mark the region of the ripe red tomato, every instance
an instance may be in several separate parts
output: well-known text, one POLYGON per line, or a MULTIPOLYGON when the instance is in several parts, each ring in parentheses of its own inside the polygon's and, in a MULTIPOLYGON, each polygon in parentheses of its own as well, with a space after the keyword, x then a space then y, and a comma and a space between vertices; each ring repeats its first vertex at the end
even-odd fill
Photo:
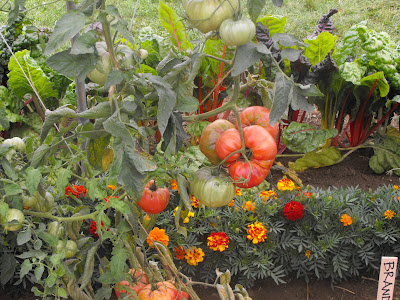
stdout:
POLYGON ((278 126, 277 122, 272 126, 270 125, 270 121, 269 117, 270 113, 269 109, 261 106, 250 106, 240 113, 240 119, 242 124, 242 128, 252 125, 260 125, 269 132, 274 139, 275 139, 278 133, 278 126))
MULTIPOLYGON (((243 133, 245 142, 246 149, 249 153, 248 158, 262 167, 267 168, 271 166, 277 154, 277 146, 275 141, 269 133, 265 129, 258 125, 252 125, 243 129, 243 133)), ((217 140, 215 149, 218 156, 222 159, 226 158, 231 153, 240 149, 241 145, 240 132, 236 129, 230 129, 221 134, 220 138, 217 140)), ((237 160, 242 155, 238 152, 227 159, 227 163, 231 163, 237 160)))
POLYGON ((199 147, 202 153, 209 159, 212 164, 217 165, 222 161, 218 156, 215 151, 215 146, 216 142, 222 133, 227 130, 235 127, 232 123, 224 119, 217 119, 217 120, 208 125, 203 131, 201 135, 200 140, 199 147))
POLYGON ((178 291, 174 285, 170 282, 168 281, 164 281, 162 282, 158 282, 155 284, 149 284, 144 287, 139 293, 138 296, 139 296, 139 300, 175 300, 178 294, 178 291))
POLYGON ((234 181, 238 181, 240 180, 247 179, 249 174, 250 166, 251 164, 252 168, 250 178, 248 182, 244 183, 235 182, 236 186, 243 188, 250 188, 258 185, 263 182, 266 177, 268 173, 270 168, 264 168, 260 166, 256 163, 250 160, 250 164, 242 160, 238 160, 229 166, 229 174, 234 181))
POLYGON ((147 277, 145 273, 139 270, 131 269, 130 269, 128 274, 132 275, 132 279, 133 285, 130 284, 129 281, 123 281, 119 282, 116 286, 115 291, 117 298, 120 298, 120 294, 121 292, 121 296, 130 295, 131 295, 130 298, 134 299, 135 297, 132 291, 133 291, 138 295, 139 293, 148 283, 147 277), (125 288, 122 286, 127 286, 128 288, 123 289, 125 288))
POLYGON ((143 194, 141 198, 136 204, 144 211, 151 214, 157 214, 163 211, 166 207, 169 201, 170 195, 169 189, 165 187, 163 188, 159 188, 155 185, 155 181, 151 179, 145 186, 143 194))

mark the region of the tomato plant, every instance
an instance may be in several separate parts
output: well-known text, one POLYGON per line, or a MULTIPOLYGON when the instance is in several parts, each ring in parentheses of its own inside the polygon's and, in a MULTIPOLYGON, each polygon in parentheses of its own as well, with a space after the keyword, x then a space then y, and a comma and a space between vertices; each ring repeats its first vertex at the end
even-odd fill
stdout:
POLYGON ((238 20, 228 19, 224 20, 221 25, 219 29, 219 34, 222 40, 229 45, 234 46, 240 46, 245 44, 249 42, 254 38, 256 31, 255 25, 251 20, 246 18, 243 18, 238 20))
MULTIPOLYGON (((250 161, 250 164, 242 160, 238 160, 229 166, 229 174, 231 178, 235 181, 236 186, 243 188, 250 188, 258 185, 262 183, 268 174, 270 168, 264 168, 259 165, 253 161, 250 161), (248 182, 242 182, 246 180, 248 182), (249 169, 251 165, 251 170, 249 169), (248 176, 250 172, 250 177, 248 176)), ((272 167, 272 162, 271 165, 272 167)))
MULTIPOLYGON (((132 277, 131 281, 134 285, 131 285, 130 281, 125 280, 125 281, 118 282, 116 286, 115 291, 117 298, 119 298, 124 295, 130 295, 133 290, 137 296, 141 290, 146 286, 148 285, 148 282, 147 277, 145 273, 141 271, 133 269, 129 269, 129 273, 132 277), (125 289, 124 286, 128 286, 125 289)), ((135 296, 131 294, 130 298, 135 298, 135 296)))
POLYGON ((225 131, 231 128, 234 128, 234 125, 230 122, 226 120, 222 119, 218 119, 207 126, 203 131, 201 135, 200 140, 199 147, 201 151, 214 165, 218 165, 221 161, 221 160, 216 153, 215 146, 216 142, 221 134, 225 131))
POLYGON ((138 297, 139 295, 139 300, 157 300, 161 299, 170 300, 176 299, 177 293, 178 295, 178 291, 176 288, 171 282, 167 281, 162 281, 164 282, 158 282, 155 284, 149 284, 147 285, 139 292, 138 297))
POLYGON ((236 191, 235 186, 232 182, 231 178, 222 170, 219 170, 215 168, 202 168, 196 171, 190 185, 191 191, 194 196, 200 202, 206 206, 211 207, 219 207, 227 205, 234 197, 236 191))
POLYGON ((189 22, 191 26, 196 28, 205 33, 218 29, 223 21, 233 17, 240 7, 240 0, 188 0, 185 4, 185 11, 189 22))
POLYGON ((10 231, 16 231, 22 228, 25 218, 24 214, 20 210, 13 208, 9 209, 6 215, 1 222, 5 230, 10 231))
POLYGON ((144 211, 151 214, 157 214, 163 211, 166 207, 169 201, 170 197, 170 193, 167 187, 159 188, 156 185, 154 180, 150 180, 145 186, 143 194, 141 198, 136 204, 144 211))

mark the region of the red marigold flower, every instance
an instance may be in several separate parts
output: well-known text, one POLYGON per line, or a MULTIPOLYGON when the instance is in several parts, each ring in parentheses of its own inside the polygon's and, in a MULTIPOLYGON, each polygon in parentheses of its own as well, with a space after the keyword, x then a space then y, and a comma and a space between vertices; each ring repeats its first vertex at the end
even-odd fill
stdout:
POLYGON ((207 244, 211 250, 218 251, 222 252, 228 248, 229 241, 229 237, 227 236, 225 232, 213 232, 215 233, 211 233, 209 237, 207 239, 208 243, 207 244))
POLYGON ((192 194, 191 196, 191 202, 192 200, 191 205, 195 208, 199 208, 200 204, 197 198, 195 198, 192 194))
POLYGON ((174 247, 175 253, 175 255, 178 260, 183 260, 185 258, 186 252, 184 248, 180 245, 178 247, 174 247))
POLYGON ((302 219, 303 218, 304 206, 300 203, 296 201, 292 201, 288 203, 287 203, 284 208, 284 215, 290 220, 294 221, 298 219, 302 219))
POLYGON ((87 193, 87 189, 86 189, 81 185, 82 186, 73 185, 72 188, 69 186, 68 185, 65 189, 65 194, 68 198, 70 195, 71 194, 78 198, 82 193, 85 197, 87 193))
MULTIPOLYGON (((90 232, 94 237, 98 238, 99 236, 97 232, 97 224, 93 219, 90 226, 90 232)), ((104 224, 101 220, 101 226, 103 229, 104 225, 104 224)), ((108 228, 107 230, 109 230, 108 228)))

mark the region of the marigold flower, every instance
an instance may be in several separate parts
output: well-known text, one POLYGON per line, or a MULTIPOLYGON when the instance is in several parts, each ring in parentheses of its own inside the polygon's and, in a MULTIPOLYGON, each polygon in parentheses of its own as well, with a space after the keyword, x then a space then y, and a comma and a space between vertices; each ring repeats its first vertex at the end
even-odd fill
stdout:
POLYGON ((394 185, 394 190, 399 190, 400 188, 398 185, 394 185))
POLYGON ((237 187, 235 195, 238 196, 242 196, 242 193, 240 189, 238 188, 237 187))
POLYGON ((277 199, 277 195, 274 191, 270 190, 266 191, 262 191, 259 193, 259 197, 265 202, 270 199, 277 199))
POLYGON ((207 239, 208 242, 207 243, 208 246, 211 250, 218 251, 222 252, 228 248, 229 241, 229 237, 227 236, 225 232, 213 232, 215 233, 211 233, 207 239))
POLYGON ((305 255, 308 259, 309 258, 311 254, 311 251, 310 250, 306 250, 305 255))
POLYGON ((384 213, 385 219, 392 219, 396 214, 394 211, 390 210, 386 210, 384 213))
POLYGON ((248 225, 247 234, 248 232, 247 239, 248 239, 254 243, 252 244, 257 244, 266 240, 266 236, 267 230, 261 222, 257 222, 257 220, 254 224, 250 224, 248 225))
POLYGON ((301 196, 302 195, 306 197, 307 198, 311 197, 312 195, 312 193, 310 192, 305 192, 305 190, 302 194, 300 191, 297 195, 297 196, 301 196))
POLYGON ((70 195, 71 194, 78 198, 82 193, 85 197, 87 193, 87 189, 84 188, 82 184, 81 186, 74 185, 73 184, 72 188, 69 186, 68 185, 65 189, 65 194, 68 198, 70 195))
POLYGON ((277 184, 277 186, 278 190, 283 191, 291 191, 295 189, 295 185, 293 181, 287 178, 282 178, 284 179, 279 180, 277 184))
POLYGON ((234 200, 231 200, 227 205, 230 207, 234 207, 234 200))
POLYGON ((171 189, 172 190, 178 190, 178 186, 176 180, 172 179, 170 179, 171 189))
POLYGON ((286 204, 283 211, 285 216, 290 220, 294 221, 298 219, 302 219, 303 218, 304 206, 300 203, 296 201, 290 201, 290 202, 286 204))
POLYGON ((192 200, 191 205, 195 208, 199 208, 200 204, 197 198, 195 198, 192 194, 191 198, 191 202, 192 200))
POLYGON ((190 219, 190 217, 194 217, 194 212, 189 211, 186 217, 184 218, 183 223, 188 223, 190 219))
POLYGON ((163 244, 167 247, 168 245, 169 240, 169 236, 165 234, 165 230, 157 227, 154 227, 149 233, 149 234, 146 240, 150 247, 151 246, 153 245, 153 242, 159 242, 163 244))
POLYGON ((203 261, 204 259, 204 255, 205 255, 202 249, 200 248, 195 248, 193 247, 189 249, 186 252, 185 258, 188 264, 191 265, 195 266, 199 264, 198 263, 203 261))
POLYGON ((352 223, 352 219, 349 215, 345 214, 343 215, 342 215, 340 220, 343 224, 345 226, 351 225, 352 223))
POLYGON ((176 258, 179 260, 183 260, 185 257, 186 252, 184 248, 180 245, 178 247, 174 247, 175 253, 176 258))
POLYGON ((246 201, 243 205, 242 208, 243 206, 244 210, 248 211, 255 212, 255 202, 250 201, 246 201))
POLYGON ((108 188, 112 190, 113 192, 115 190, 115 186, 113 185, 108 184, 107 187, 108 188))
MULTIPOLYGON (((99 236, 97 232, 97 224, 93 219, 90 226, 90 232, 94 237, 98 238, 99 236)), ((104 226, 104 224, 101 220, 101 228, 105 227, 104 226)), ((108 228, 107 231, 109 230, 108 228)))

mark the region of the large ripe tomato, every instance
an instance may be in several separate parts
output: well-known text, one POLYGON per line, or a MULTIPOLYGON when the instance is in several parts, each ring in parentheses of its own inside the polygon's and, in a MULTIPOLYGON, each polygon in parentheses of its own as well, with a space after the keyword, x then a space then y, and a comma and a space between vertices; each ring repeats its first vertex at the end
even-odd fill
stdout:
POLYGON ((220 136, 223 132, 229 129, 234 128, 234 125, 230 122, 224 119, 217 119, 217 120, 208 125, 203 131, 201 135, 200 140, 199 147, 202 153, 209 159, 212 164, 217 165, 222 161, 218 156, 215 151, 215 146, 216 142, 220 136))
POLYGON ((132 281, 133 285, 131 285, 129 281, 122 281, 116 284, 115 292, 118 299, 119 298, 121 293, 121 296, 130 295, 130 298, 135 299, 135 294, 134 296, 133 291, 138 295, 141 290, 146 286, 148 285, 148 280, 146 274, 140 270, 130 269, 128 274, 132 275, 132 281), (124 286, 128 286, 125 289, 124 286))
POLYGON ((159 188, 155 185, 155 181, 151 179, 145 186, 143 194, 141 198, 136 204, 144 211, 151 214, 157 214, 163 211, 166 207, 169 201, 170 193, 167 187, 159 188))
MULTIPOLYGON (((243 129, 244 140, 246 148, 246 152, 248 152, 248 158, 262 167, 266 168, 271 166, 277 154, 277 146, 275 141, 269 133, 265 129, 258 125, 252 125, 243 129)), ((224 159, 231 153, 240 149, 241 147, 241 140, 239 131, 236 129, 230 129, 222 133, 216 143, 216 152, 220 159, 224 159)), ((226 162, 229 163, 235 162, 242 154, 237 153, 228 158, 226 162)))
POLYGON ((139 300, 175 300, 178 294, 178 291, 176 287, 169 281, 165 281, 161 282, 157 282, 156 284, 149 284, 144 287, 139 293, 138 296, 139 296, 139 300))
POLYGON ((196 28, 205 33, 218 29, 223 21, 233 17, 235 13, 239 11, 240 5, 240 0, 187 0, 185 6, 185 11, 189 22, 191 26, 196 28))
POLYGON ((245 183, 237 182, 235 183, 237 187, 244 188, 250 188, 258 185, 262 183, 266 177, 268 173, 270 168, 264 168, 260 166, 256 163, 250 160, 250 164, 244 161, 242 160, 238 160, 229 166, 229 174, 231 178, 235 181, 240 181, 248 178, 248 176, 250 169, 251 164, 252 169, 249 181, 245 183))
POLYGON ((234 46, 238 46, 243 45, 251 41, 255 35, 256 31, 255 24, 251 20, 246 18, 243 18, 238 20, 228 19, 224 20, 220 26, 219 32, 221 39, 229 45, 234 46))
POLYGON ((231 178, 223 171, 215 168, 202 168, 196 171, 190 185, 191 192, 196 199, 201 203, 209 207, 219 207, 227 205, 235 196, 236 189, 233 183, 231 178))
POLYGON ((242 128, 244 128, 251 125, 259 125, 261 126, 269 132, 274 139, 276 138, 278 131, 278 125, 276 122, 273 127, 272 125, 271 127, 270 122, 269 116, 270 114, 270 110, 264 107, 260 106, 251 106, 243 110, 240 114, 240 119, 242 124, 242 128))

